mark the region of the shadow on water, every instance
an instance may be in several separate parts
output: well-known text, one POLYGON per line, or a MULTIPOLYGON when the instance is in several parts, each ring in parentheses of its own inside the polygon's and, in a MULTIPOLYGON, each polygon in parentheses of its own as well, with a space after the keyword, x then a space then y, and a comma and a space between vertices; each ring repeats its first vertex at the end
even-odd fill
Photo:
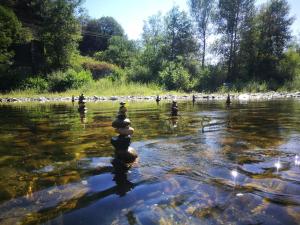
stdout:
POLYGON ((118 107, 118 103, 86 103, 88 110, 82 115, 78 112, 76 104, 28 104, 0 105, 0 199, 0 224, 173 224, 177 222, 183 224, 298 224, 300 220, 300 169, 296 156, 300 154, 298 146, 300 142, 300 101, 275 101, 242 103, 232 102, 229 108, 224 102, 178 102, 179 117, 170 117, 171 103, 161 102, 128 103, 128 114, 135 129, 132 146, 138 151, 139 159, 129 170, 121 167, 113 160, 113 149, 109 140, 115 134, 111 125, 118 107))

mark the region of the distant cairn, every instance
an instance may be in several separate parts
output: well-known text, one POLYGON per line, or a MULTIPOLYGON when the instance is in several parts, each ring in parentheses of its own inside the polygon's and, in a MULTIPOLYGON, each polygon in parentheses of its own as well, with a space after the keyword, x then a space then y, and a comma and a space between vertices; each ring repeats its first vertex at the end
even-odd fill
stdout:
POLYGON ((174 99, 172 102, 171 111, 171 116, 178 116, 178 108, 177 103, 174 99))

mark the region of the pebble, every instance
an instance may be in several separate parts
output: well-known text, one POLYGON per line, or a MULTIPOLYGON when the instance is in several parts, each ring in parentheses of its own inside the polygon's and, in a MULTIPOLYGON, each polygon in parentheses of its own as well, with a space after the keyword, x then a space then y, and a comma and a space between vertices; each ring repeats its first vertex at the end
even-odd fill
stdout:
POLYGON ((89 183, 85 180, 83 180, 80 182, 84 185, 87 185, 89 183))
POLYGON ((118 100, 118 97, 114 96, 112 96, 108 99, 113 101, 118 100))

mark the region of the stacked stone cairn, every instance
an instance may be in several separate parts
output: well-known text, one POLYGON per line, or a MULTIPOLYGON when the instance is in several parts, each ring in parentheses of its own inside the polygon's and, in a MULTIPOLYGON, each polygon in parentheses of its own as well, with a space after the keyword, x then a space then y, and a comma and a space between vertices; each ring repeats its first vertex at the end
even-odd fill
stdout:
POLYGON ((137 157, 137 155, 135 151, 131 146, 130 148, 131 139, 131 135, 133 135, 134 130, 131 126, 130 128, 131 123, 127 116, 126 112, 127 112, 126 104, 125 102, 121 102, 118 114, 115 120, 113 121, 112 126, 119 135, 111 139, 111 142, 115 149, 115 158, 125 164, 134 162, 137 157))
POLYGON ((86 110, 85 103, 85 98, 83 94, 81 94, 78 99, 78 110, 79 112, 83 112, 83 114, 86 110))
POLYGON ((177 102, 173 100, 171 108, 171 116, 178 116, 178 109, 177 102))
POLYGON ((156 99, 157 105, 159 103, 161 99, 159 95, 157 95, 156 99))
POLYGON ((229 106, 231 103, 230 94, 228 94, 227 97, 226 101, 226 105, 229 106))

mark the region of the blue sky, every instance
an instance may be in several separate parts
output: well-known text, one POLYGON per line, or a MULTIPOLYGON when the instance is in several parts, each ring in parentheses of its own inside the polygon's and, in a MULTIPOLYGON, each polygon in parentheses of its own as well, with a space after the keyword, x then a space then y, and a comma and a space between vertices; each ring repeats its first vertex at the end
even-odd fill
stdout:
MULTIPOLYGON (((144 22, 150 16, 155 14, 160 11, 163 15, 168 11, 175 5, 179 6, 183 10, 188 11, 187 0, 85 0, 84 6, 88 11, 89 15, 93 18, 99 18, 103 16, 111 16, 115 18, 121 25, 130 39, 136 39, 140 38, 144 22)), ((300 17, 300 0, 288 0, 291 7, 291 15, 296 17, 296 21, 294 23, 292 27, 293 34, 300 36, 300 19, 296 16, 300 17)), ((257 0, 257 5, 267 1, 268 0, 257 0)))

